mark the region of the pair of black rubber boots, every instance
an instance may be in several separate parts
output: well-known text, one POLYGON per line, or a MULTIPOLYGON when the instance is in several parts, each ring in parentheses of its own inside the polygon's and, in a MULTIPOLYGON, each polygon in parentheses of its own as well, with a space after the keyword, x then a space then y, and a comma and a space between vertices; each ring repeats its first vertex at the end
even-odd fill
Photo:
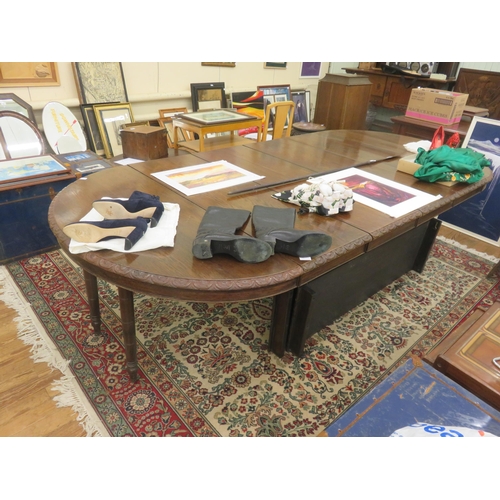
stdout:
POLYGON ((215 254, 228 254, 241 262, 250 263, 263 262, 275 253, 283 253, 300 257, 310 257, 320 254, 329 248, 332 242, 331 236, 321 232, 294 229, 296 212, 294 208, 275 208, 260 206, 254 206, 252 213, 252 220, 255 232, 255 237, 244 235, 235 235, 236 231, 242 228, 250 216, 250 211, 239 209, 231 209, 209 206, 200 224, 192 249, 194 256, 199 259, 209 259, 215 254))

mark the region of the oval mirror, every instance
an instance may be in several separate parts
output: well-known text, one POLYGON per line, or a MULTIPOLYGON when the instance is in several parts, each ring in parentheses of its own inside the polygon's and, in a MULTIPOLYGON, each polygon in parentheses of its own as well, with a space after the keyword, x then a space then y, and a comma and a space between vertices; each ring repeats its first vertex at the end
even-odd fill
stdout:
POLYGON ((87 142, 81 126, 74 114, 64 105, 58 102, 49 102, 44 107, 42 114, 43 127, 48 143, 55 154, 84 151, 87 149, 87 142))
POLYGON ((37 156, 45 153, 45 148, 42 135, 32 122, 22 115, 13 111, 0 111, 0 159, 12 159, 33 156, 37 156))

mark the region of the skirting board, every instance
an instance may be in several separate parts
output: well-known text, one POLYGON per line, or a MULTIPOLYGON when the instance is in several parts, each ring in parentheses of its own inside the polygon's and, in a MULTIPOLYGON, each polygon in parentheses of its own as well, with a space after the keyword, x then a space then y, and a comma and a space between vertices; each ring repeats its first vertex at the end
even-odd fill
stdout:
POLYGON ((444 221, 441 221, 443 226, 447 227, 451 229, 456 230, 463 233, 482 241, 491 244, 495 246, 500 247, 500 240, 497 241, 489 239, 475 233, 466 230, 460 227, 456 226, 455 226, 444 221))

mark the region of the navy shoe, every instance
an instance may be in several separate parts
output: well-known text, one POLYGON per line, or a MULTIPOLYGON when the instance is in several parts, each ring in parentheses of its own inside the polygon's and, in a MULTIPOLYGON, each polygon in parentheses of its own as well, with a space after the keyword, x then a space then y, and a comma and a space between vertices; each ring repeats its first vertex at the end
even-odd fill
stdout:
POLYGON ((67 236, 80 243, 95 243, 112 238, 125 238, 124 249, 129 251, 145 233, 148 227, 148 221, 144 218, 140 217, 133 219, 107 220, 101 221, 82 221, 70 224, 64 227, 63 231, 67 236))
POLYGON ((106 219, 124 219, 138 217, 143 217, 151 220, 151 227, 155 227, 158 223, 164 211, 164 206, 158 196, 152 195, 138 191, 134 191, 131 195, 128 200, 110 199, 108 200, 104 199, 93 201, 93 208, 106 219))

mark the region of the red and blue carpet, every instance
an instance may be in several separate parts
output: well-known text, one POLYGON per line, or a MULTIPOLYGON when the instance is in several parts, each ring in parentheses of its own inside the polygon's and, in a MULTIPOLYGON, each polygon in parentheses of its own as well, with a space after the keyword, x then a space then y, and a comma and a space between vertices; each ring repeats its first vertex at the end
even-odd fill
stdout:
MULTIPOLYGON (((112 436, 315 436, 321 432, 376 384, 411 355, 422 356, 468 317, 478 306, 487 307, 500 298, 500 276, 485 278, 494 263, 485 256, 476 255, 445 240, 437 240, 423 274, 409 272, 312 337, 306 345, 305 355, 301 359, 288 355, 280 359, 268 351, 271 300, 230 303, 195 303, 135 295, 139 369, 139 382, 131 383, 124 366, 125 356, 122 340, 117 291, 113 286, 100 281, 102 336, 92 331, 82 271, 61 252, 56 251, 4 266, 6 270, 31 308, 37 320, 65 360, 81 395, 99 418, 103 429, 112 436)), ((96 427, 88 434, 103 435, 96 427)))

